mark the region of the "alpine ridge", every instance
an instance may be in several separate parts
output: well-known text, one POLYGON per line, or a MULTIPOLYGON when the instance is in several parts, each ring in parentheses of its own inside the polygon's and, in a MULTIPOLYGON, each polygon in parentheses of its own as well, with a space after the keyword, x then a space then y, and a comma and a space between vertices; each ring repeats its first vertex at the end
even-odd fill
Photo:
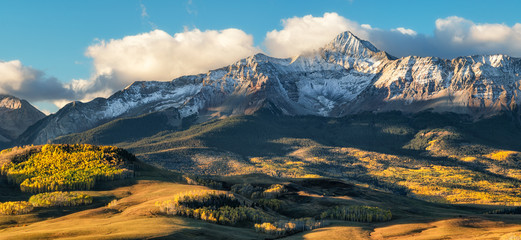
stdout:
POLYGON ((415 112, 431 109, 435 111, 468 114, 476 118, 491 116, 502 111, 509 111, 519 115, 518 105, 521 101, 521 59, 502 55, 492 55, 461 57, 450 60, 433 57, 423 57, 411 56, 396 58, 348 32, 344 32, 320 49, 290 58, 282 59, 270 57, 260 53, 219 69, 212 70, 204 74, 179 77, 169 82, 136 82, 106 99, 99 98, 87 103, 73 102, 29 128, 19 139, 20 143, 42 144, 59 136, 87 130, 118 118, 131 117, 154 112, 163 112, 171 119, 174 126, 182 119, 191 116, 197 116, 199 122, 226 116, 251 114, 262 108, 268 108, 286 115, 313 115, 329 117, 338 117, 365 111, 392 111, 415 112))

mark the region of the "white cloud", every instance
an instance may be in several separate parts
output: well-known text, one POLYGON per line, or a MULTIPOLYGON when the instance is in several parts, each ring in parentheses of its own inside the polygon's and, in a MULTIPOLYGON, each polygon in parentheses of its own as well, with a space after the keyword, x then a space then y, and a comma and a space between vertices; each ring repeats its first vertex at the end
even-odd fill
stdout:
POLYGON ((372 26, 368 24, 361 24, 360 26, 363 28, 371 30, 372 28, 372 26))
POLYGON ((436 35, 440 38, 450 42, 463 42, 464 40, 469 34, 468 30, 470 29, 473 24, 471 21, 458 17, 454 16, 443 19, 437 19, 435 23, 436 25, 436 35))
MULTIPOLYGON (((99 80, 100 75, 105 77, 101 81, 109 81, 109 86, 116 89, 121 88, 137 80, 144 81, 156 80, 161 81, 169 81, 179 76, 202 73, 214 68, 222 67, 260 51, 259 49, 253 46, 253 37, 237 29, 227 29, 219 31, 212 30, 202 31, 198 29, 187 31, 171 35, 161 30, 155 30, 150 32, 132 36, 128 36, 121 39, 112 39, 108 41, 101 41, 89 47, 86 52, 87 56, 92 58, 95 70, 95 78, 99 80)), ((80 88, 85 88, 87 83, 76 81, 73 85, 78 83, 80 88)), ((90 82, 91 87, 97 83, 90 82)))
POLYGON ((416 36, 417 34, 417 32, 411 29, 407 29, 402 27, 399 27, 395 29, 390 30, 393 31, 400 32, 400 33, 405 35, 416 36))
POLYGON ((7 62, 0 62, 0 72, 2 73, 0 76, 0 83, 2 86, 2 91, 5 92, 5 89, 20 90, 21 84, 24 79, 34 79, 35 77, 33 73, 30 69, 23 67, 19 60, 14 60, 7 62))
POLYGON ((442 43, 445 51, 451 51, 462 55, 481 54, 490 54, 501 53, 516 56, 521 56, 521 28, 521 24, 517 23, 511 27, 504 24, 493 24, 487 23, 481 24, 456 16, 436 20, 436 27, 435 36, 438 41, 442 43))
POLYGON ((356 31, 362 34, 365 29, 371 29, 371 25, 366 25, 362 26, 357 23, 340 16, 336 13, 326 13, 321 17, 314 17, 310 14, 303 17, 293 17, 282 21, 283 30, 274 30, 267 33, 264 43, 270 55, 277 57, 291 57, 307 51, 311 51, 323 46, 333 39, 338 34, 347 30, 356 31))

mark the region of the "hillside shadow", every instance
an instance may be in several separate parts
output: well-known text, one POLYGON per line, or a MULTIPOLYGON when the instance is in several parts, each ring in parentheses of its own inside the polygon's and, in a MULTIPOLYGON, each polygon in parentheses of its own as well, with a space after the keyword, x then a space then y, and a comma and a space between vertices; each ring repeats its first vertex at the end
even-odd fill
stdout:
POLYGON ((19 187, 8 183, 6 178, 4 176, 0 176, 0 202, 15 201, 25 201, 33 194, 21 192, 19 187))

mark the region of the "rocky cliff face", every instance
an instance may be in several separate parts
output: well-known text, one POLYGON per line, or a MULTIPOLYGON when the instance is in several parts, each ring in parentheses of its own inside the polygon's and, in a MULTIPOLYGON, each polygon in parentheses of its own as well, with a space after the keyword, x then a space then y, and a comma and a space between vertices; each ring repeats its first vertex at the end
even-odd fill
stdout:
POLYGON ((171 111, 176 118, 183 118, 196 113, 201 121, 222 116, 250 114, 268 105, 287 115, 314 115, 337 117, 362 111, 381 111, 396 110, 414 112, 432 108, 436 111, 448 111, 470 114, 477 117, 489 115, 502 111, 516 109, 521 100, 521 59, 500 55, 462 57, 451 60, 428 57, 406 57, 397 59, 378 49, 368 42, 360 39, 348 32, 339 35, 328 44, 317 51, 286 59, 279 59, 260 54, 241 60, 232 65, 202 74, 177 78, 170 82, 137 82, 105 99, 100 98, 87 103, 74 102, 29 129, 20 139, 27 143, 41 143, 62 135, 86 130, 117 118, 159 111, 171 111))
POLYGON ((0 95, 0 142, 9 142, 15 139, 27 129, 31 125, 32 125, 39 120, 45 117, 45 115, 26 101, 17 98, 12 96, 4 95, 0 95))

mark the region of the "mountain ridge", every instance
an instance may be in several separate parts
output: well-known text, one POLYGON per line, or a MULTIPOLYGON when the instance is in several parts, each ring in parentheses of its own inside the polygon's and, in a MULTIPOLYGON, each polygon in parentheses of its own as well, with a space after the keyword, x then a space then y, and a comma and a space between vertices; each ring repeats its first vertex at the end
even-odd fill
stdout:
POLYGON ((396 58, 378 49, 368 41, 362 40, 349 32, 344 32, 320 49, 292 58, 279 59, 262 54, 257 54, 240 60, 233 64, 201 74, 180 77, 168 82, 136 82, 106 99, 100 97, 88 103, 72 102, 23 133, 18 142, 39 144, 60 136, 89 129, 118 118, 164 111, 172 113, 170 118, 178 120, 194 115, 198 116, 199 122, 227 116, 251 114, 268 105, 285 115, 313 115, 331 117, 338 117, 366 111, 392 111, 417 112, 429 109, 441 112, 445 111, 471 115, 477 118, 491 116, 503 111, 519 112, 518 106, 521 101, 521 60, 503 55, 487 55, 455 58, 450 60, 432 57, 419 57, 411 56, 396 58))

